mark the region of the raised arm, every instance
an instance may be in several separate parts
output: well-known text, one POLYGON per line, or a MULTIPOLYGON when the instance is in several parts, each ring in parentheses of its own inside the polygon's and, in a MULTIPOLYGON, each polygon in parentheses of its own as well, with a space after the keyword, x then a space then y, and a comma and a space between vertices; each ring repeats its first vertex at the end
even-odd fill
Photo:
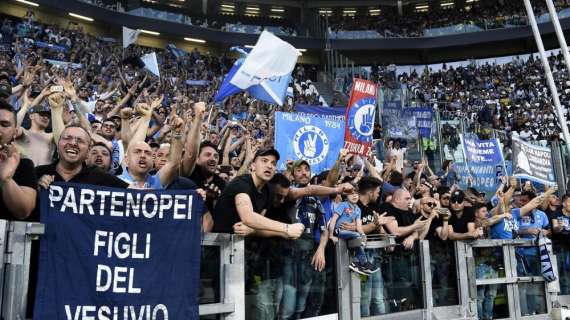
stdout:
POLYGON ((192 120, 192 124, 189 131, 186 139, 184 148, 185 154, 182 160, 182 173, 188 177, 193 172, 195 165, 197 159, 199 146, 201 139, 201 135, 202 119, 205 112, 206 106, 204 102, 199 102, 194 105, 194 112, 195 114, 192 120))
POLYGON ((302 198, 306 196, 328 196, 334 194, 339 194, 345 192, 351 191, 355 188, 349 183, 345 183, 335 187, 328 187, 317 185, 310 185, 306 187, 300 188, 291 188, 287 196, 289 200, 296 200, 302 198))
MULTIPOLYGON (((14 180, 13 177, 20 163, 20 155, 15 146, 9 145, 0 151, 0 198, 2 198, 5 205, 14 215, 18 219, 25 219, 30 215, 36 204, 36 190, 30 187, 18 185, 14 180)), ((33 167, 29 169, 33 170, 33 167)))
POLYGON ((48 97, 48 101, 51 109, 52 131, 53 135, 53 140, 57 145, 59 138, 65 127, 63 119, 63 109, 66 99, 65 94, 61 92, 53 94, 48 97))
POLYGON ((532 212, 532 210, 536 209, 542 202, 544 198, 545 197, 541 195, 534 198, 525 205, 524 206, 520 208, 520 212, 521 216, 525 216, 532 212))
POLYGON ((163 167, 158 172, 160 179, 161 184, 165 186, 169 185, 179 173, 180 164, 182 156, 182 132, 184 124, 183 120, 177 116, 173 116, 170 120, 170 124, 172 128, 173 135, 172 136, 172 141, 170 147, 169 159, 163 167))
POLYGON ((335 186, 338 181, 340 177, 340 165, 341 163, 344 159, 347 153, 347 149, 341 149, 337 160, 334 165, 330 170, 327 176, 327 178, 324 185, 328 187, 335 186))

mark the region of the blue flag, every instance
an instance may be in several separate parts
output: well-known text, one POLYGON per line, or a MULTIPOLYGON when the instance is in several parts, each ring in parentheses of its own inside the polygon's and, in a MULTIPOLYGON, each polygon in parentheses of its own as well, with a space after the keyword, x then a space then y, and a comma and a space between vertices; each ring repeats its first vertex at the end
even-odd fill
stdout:
POLYGON ((502 164, 504 161, 500 145, 498 139, 484 140, 480 140, 475 137, 471 136, 461 135, 461 139, 465 158, 469 164, 502 164))
POLYGON ((463 162, 459 162, 455 163, 460 180, 459 185, 464 191, 468 186, 468 177, 472 177, 473 181, 471 186, 480 192, 484 192, 489 196, 495 193, 501 176, 506 175, 510 176, 512 173, 512 165, 510 161, 505 161, 505 163, 495 164, 467 164, 463 162))
POLYGON ((224 98, 241 91, 246 91, 253 97, 271 104, 283 105, 287 93, 287 89, 291 79, 291 74, 299 55, 299 51, 289 44, 267 31, 263 31, 253 49, 248 54, 244 49, 240 53, 246 57, 237 60, 224 80, 221 87, 215 98, 215 102, 221 102, 224 98))
MULTIPOLYGON (((291 74, 288 75, 269 79, 260 84, 256 85, 250 87, 244 90, 250 94, 250 96, 268 103, 282 105, 287 94, 287 88, 291 80, 291 74)), ((231 82, 243 63, 244 59, 240 57, 234 64, 224 79, 218 92, 215 97, 215 102, 222 102, 225 98, 243 91, 243 90, 231 83, 231 82)))
POLYGON ((346 111, 345 107, 325 107, 316 105, 296 104, 294 109, 298 112, 300 112, 313 115, 317 115, 326 118, 333 118, 344 121, 345 117, 345 111, 346 111))
POLYGON ((34 320, 95 319, 114 319, 117 315, 131 319, 199 319, 198 302, 201 233, 199 224, 204 202, 195 191, 170 191, 128 190, 85 185, 56 183, 41 193, 41 220, 45 225, 45 233, 41 238, 39 276, 34 316, 34 320))
POLYGON ((286 170, 286 160, 295 160, 302 159, 307 161, 311 166, 312 173, 318 173, 333 167, 344 144, 344 121, 324 119, 320 117, 306 114, 275 112, 275 148, 279 151, 281 158, 278 164, 278 170, 286 170))
POLYGON ((184 50, 177 47, 173 44, 168 44, 166 47, 168 51, 176 57, 176 58, 185 57, 188 53, 184 50))
POLYGON ((433 110, 430 108, 421 107, 417 108, 410 108, 411 112, 416 120, 416 125, 418 130, 418 134, 420 138, 426 138, 430 139, 432 136, 432 129, 434 125, 433 116, 433 110))

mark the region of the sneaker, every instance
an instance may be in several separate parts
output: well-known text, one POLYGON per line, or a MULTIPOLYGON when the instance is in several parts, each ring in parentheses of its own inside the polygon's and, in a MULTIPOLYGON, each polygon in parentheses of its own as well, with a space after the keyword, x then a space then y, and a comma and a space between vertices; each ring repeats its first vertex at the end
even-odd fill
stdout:
POLYGON ((367 273, 368 274, 373 274, 379 271, 380 269, 380 268, 369 262, 367 262, 362 265, 363 271, 367 273))
POLYGON ((359 274, 367 276, 369 274, 365 272, 363 268, 360 264, 360 263, 351 262, 349 266, 349 269, 359 274))

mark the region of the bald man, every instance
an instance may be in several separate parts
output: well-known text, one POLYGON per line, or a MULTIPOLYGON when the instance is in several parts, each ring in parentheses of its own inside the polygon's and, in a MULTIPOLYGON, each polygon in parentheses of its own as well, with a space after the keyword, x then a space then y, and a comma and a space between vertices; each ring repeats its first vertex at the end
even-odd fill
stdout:
POLYGON ((125 158, 127 166, 126 170, 118 177, 129 184, 129 188, 144 189, 164 189, 173 182, 178 173, 182 152, 182 144, 179 136, 174 136, 173 143, 170 147, 170 154, 168 159, 162 166, 155 175, 150 173, 153 168, 153 152, 150 146, 145 142, 140 141, 129 144, 125 158))
POLYGON ((399 188, 395 191, 390 202, 383 204, 380 209, 380 212, 387 213, 387 216, 392 216, 396 218, 384 225, 387 232, 397 237, 397 241, 402 243, 406 249, 411 249, 415 240, 419 238, 419 233, 426 225, 427 221, 413 214, 410 208, 412 198, 408 190, 399 188))

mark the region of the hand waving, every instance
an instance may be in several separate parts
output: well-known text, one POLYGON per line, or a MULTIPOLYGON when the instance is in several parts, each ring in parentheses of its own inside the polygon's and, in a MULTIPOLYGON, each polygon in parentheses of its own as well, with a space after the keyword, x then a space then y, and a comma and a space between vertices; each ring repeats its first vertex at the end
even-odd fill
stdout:
POLYGON ((3 183, 13 178, 20 161, 20 154, 14 145, 10 144, 11 145, 4 145, 0 146, 0 183, 3 183))

